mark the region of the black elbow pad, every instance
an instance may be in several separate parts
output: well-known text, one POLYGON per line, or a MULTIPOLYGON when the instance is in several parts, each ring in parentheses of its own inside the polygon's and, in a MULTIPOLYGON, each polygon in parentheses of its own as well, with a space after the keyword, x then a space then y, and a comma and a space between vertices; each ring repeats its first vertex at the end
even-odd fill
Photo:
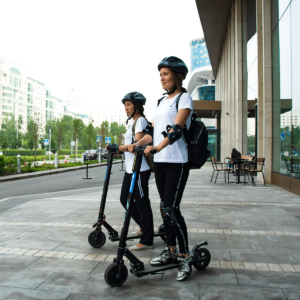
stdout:
POLYGON ((171 145, 182 137, 183 131, 181 126, 177 124, 176 124, 172 126, 173 130, 173 132, 169 132, 167 136, 169 140, 171 145))
POLYGON ((149 126, 145 126, 147 127, 143 130, 143 133, 147 134, 153 137, 153 131, 154 127, 147 125, 149 126))

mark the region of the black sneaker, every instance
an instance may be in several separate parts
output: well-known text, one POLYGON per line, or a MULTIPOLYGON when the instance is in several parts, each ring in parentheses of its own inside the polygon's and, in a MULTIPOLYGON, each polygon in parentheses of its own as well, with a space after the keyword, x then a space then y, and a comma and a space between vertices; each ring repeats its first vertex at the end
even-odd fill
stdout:
POLYGON ((169 247, 165 247, 167 248, 157 257, 151 260, 150 263, 153 266, 162 266, 166 265, 170 263, 176 263, 177 261, 178 256, 177 252, 175 253, 171 253, 171 250, 170 252, 169 247))
POLYGON ((191 255, 186 258, 182 257, 178 257, 178 261, 180 262, 180 266, 179 266, 177 275, 176 279, 179 281, 183 281, 187 279, 191 275, 192 271, 192 267, 195 262, 197 258, 195 256, 191 255))

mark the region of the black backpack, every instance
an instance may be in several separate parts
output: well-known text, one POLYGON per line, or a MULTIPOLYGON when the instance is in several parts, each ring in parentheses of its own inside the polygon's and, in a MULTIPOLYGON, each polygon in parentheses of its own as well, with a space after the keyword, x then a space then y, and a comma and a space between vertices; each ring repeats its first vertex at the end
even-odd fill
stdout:
MULTIPOLYGON (((205 163, 210 156, 210 152, 207 148, 208 144, 208 132, 203 122, 201 121, 197 121, 197 115, 194 111, 191 118, 191 124, 189 130, 187 128, 185 124, 183 131, 184 137, 188 147, 188 155, 189 165, 190 169, 200 169, 205 163)), ((178 97, 176 101, 176 108, 178 112, 178 104, 183 93, 181 93, 178 97)), ((163 98, 158 100, 158 106, 159 104, 163 98)))

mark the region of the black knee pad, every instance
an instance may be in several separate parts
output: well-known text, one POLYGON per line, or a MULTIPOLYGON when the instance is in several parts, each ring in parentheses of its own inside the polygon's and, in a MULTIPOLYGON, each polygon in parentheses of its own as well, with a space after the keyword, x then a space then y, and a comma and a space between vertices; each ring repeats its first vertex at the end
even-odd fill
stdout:
POLYGON ((163 220, 167 221, 171 226, 173 226, 177 225, 177 220, 175 216, 173 208, 169 207, 166 207, 161 210, 163 220))

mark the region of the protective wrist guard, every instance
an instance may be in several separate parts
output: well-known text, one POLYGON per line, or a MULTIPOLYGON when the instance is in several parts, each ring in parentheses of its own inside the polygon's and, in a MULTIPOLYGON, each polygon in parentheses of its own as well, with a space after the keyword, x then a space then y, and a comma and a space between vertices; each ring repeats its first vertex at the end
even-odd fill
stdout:
POLYGON ((150 135, 152 138, 153 136, 153 130, 154 128, 153 127, 148 125, 149 126, 145 126, 147 127, 143 130, 143 133, 150 135))
POLYGON ((108 146, 108 150, 114 152, 118 151, 119 147, 118 145, 114 144, 109 144, 108 146))
POLYGON ((183 131, 181 126, 177 124, 176 124, 172 126, 173 130, 173 132, 169 132, 167 136, 169 140, 171 145, 182 137, 183 131))

